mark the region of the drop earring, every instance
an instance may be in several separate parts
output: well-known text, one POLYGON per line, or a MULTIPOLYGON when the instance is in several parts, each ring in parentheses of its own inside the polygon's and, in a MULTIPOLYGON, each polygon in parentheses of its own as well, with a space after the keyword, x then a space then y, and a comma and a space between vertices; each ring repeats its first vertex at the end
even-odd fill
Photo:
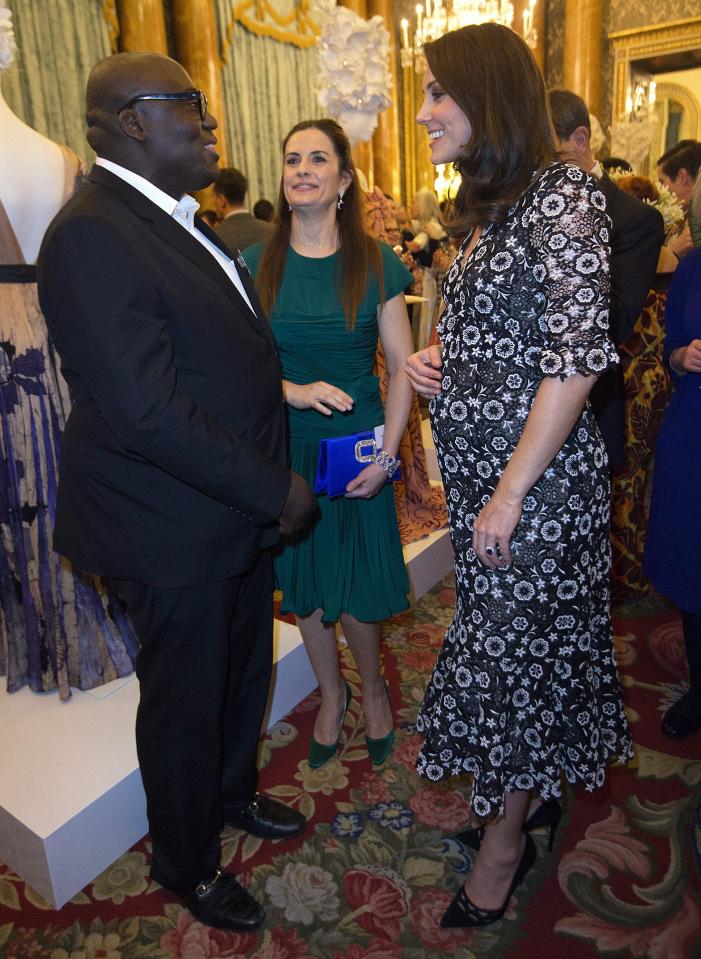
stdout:
POLYGON ((288 211, 290 211, 292 210, 292 206, 289 202, 288 204, 288 211))
POLYGON ((342 189, 339 192, 338 197, 337 210, 341 210, 343 206, 343 199, 345 191, 346 190, 342 189))

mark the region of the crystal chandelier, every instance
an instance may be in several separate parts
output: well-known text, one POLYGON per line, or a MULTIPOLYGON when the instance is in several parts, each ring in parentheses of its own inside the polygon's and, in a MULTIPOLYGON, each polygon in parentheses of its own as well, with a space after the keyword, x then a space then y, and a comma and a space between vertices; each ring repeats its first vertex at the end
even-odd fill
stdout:
POLYGON ((448 32, 470 24, 479 24, 487 22, 496 22, 511 27, 513 22, 514 10, 512 0, 425 0, 424 4, 416 4, 416 21, 411 30, 408 19, 400 20, 401 38, 400 60, 403 68, 414 66, 419 73, 425 68, 425 59, 421 50, 425 43, 434 40, 448 32))

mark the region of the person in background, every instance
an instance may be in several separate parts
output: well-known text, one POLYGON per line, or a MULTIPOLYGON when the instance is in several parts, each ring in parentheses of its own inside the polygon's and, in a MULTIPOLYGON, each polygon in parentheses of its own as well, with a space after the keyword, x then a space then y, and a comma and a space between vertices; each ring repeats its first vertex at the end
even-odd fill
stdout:
POLYGON ((441 214, 437 199, 433 192, 429 190, 419 190, 412 199, 411 209, 413 238, 407 242, 407 248, 421 266, 430 268, 433 256, 441 241, 446 239, 446 234, 440 220, 441 214))
POLYGON ((399 444, 408 420, 412 394, 404 365, 413 347, 403 292, 412 277, 388 245, 374 240, 364 229, 361 196, 347 136, 334 119, 299 122, 288 134, 283 144, 283 168, 274 233, 269 241, 244 251, 273 330, 280 356, 289 421, 291 460, 312 485, 318 468, 320 439, 349 435, 385 424, 382 447, 346 488, 345 496, 319 496, 320 516, 309 532, 285 539, 276 558, 276 581, 283 594, 281 610, 294 613, 321 689, 321 702, 309 751, 309 764, 316 768, 328 761, 337 751, 352 691, 340 674, 335 627, 339 620, 361 675, 367 746, 373 764, 380 765, 391 752, 394 735, 388 690, 380 674, 380 621, 407 607, 408 580, 402 554, 392 487, 386 482, 396 471, 399 444), (381 402, 377 377, 373 373, 379 331, 389 377, 385 410, 381 402))
MULTIPOLYGON (((582 98, 571 91, 555 89, 548 94, 556 137, 556 149, 563 160, 574 164, 593 177, 606 199, 606 211, 611 219, 611 231, 609 336, 617 347, 629 337, 641 312, 654 281, 661 247, 664 241, 664 222, 659 212, 618 188, 615 182, 605 174, 593 156, 590 145, 590 123, 589 112, 582 98)), ((622 369, 618 365, 601 375, 592 389, 589 398, 606 446, 611 470, 624 462, 625 390, 622 369)))
POLYGON ((245 207, 245 198, 248 187, 248 181, 244 174, 235 168, 230 167, 222 169, 213 186, 215 209, 221 220, 217 228, 217 232, 224 243, 234 252, 242 250, 247 246, 266 239, 272 234, 271 225, 253 216, 245 207))
POLYGON ((261 198, 253 205, 253 214, 256 219, 266 222, 271 222, 274 218, 274 206, 268 199, 261 198))
POLYGON ((630 163, 623 158, 611 156, 600 159, 601 168, 607 173, 611 170, 621 170, 632 174, 633 169, 630 163))
POLYGON ((205 209, 200 212, 200 218, 206 222, 213 230, 220 222, 220 218, 215 210, 211 209, 205 209))
POLYGON ((424 740, 416 768, 431 782, 471 773, 473 811, 485 824, 457 837, 480 851, 473 868, 442 919, 443 927, 485 926, 498 920, 537 856, 530 830, 539 825, 557 826, 562 775, 592 791, 604 783, 606 763, 633 755, 612 644, 610 609, 609 477, 602 439, 586 401, 593 382, 619 359, 608 335, 610 223, 598 183, 577 167, 554 160, 552 127, 542 75, 525 43, 509 28, 491 23, 461 28, 425 45, 424 100, 416 120, 426 128, 433 165, 453 163, 461 176, 449 232, 466 237, 443 285, 445 307, 438 327, 442 349, 433 345, 409 358, 408 373, 417 390, 431 399, 430 414, 448 505, 456 573, 457 605, 416 722, 424 740))
POLYGON ((666 329, 664 353, 675 387, 660 430, 656 447, 652 497, 645 549, 644 572, 659 592, 680 608, 689 674, 689 690, 665 712, 660 726, 664 735, 675 738, 687 737, 701 730, 701 565, 698 560, 698 544, 701 540, 701 507, 698 500, 701 487, 701 453, 698 440, 701 430, 701 250, 693 250, 680 263, 671 281, 665 317, 666 329))
POLYGON ((687 213, 690 234, 693 246, 696 247, 701 246, 701 177, 697 175, 687 213))
POLYGON ((667 247, 681 260, 694 247, 688 215, 688 210, 701 163, 701 144, 697 141, 682 141, 666 153, 658 160, 659 181, 675 195, 687 215, 678 231, 666 241, 667 247))

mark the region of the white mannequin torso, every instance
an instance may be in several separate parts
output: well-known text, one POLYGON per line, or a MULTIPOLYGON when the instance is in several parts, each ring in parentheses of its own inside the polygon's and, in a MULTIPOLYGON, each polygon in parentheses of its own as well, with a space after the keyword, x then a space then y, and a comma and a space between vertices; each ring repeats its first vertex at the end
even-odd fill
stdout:
POLYGON ((0 92, 0 198, 27 263, 35 263, 42 239, 47 227, 64 202, 65 176, 63 154, 60 147, 28 126, 12 112, 0 92))

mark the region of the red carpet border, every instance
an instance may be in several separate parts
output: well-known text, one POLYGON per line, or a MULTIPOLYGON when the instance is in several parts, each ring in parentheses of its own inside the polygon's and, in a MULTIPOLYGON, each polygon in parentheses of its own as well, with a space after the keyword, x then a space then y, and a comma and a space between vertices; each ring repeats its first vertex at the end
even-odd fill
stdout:
POLYGON ((674 612, 649 599, 619 611, 615 621, 617 646, 637 755, 628 768, 613 770, 604 789, 593 795, 569 793, 553 853, 547 853, 545 834, 535 834, 540 856, 501 922, 481 931, 443 931, 438 921, 472 864, 472 853, 453 837, 470 819, 466 782, 435 786, 418 779, 413 766, 420 740, 413 721, 455 600, 451 577, 385 628, 385 667, 398 726, 395 752, 379 771, 372 768, 365 748, 358 675, 347 650, 343 651, 345 676, 353 692, 340 754, 319 770, 310 770, 305 757, 318 700, 314 693, 272 730, 263 745, 261 788, 304 812, 311 822, 305 835, 289 841, 264 842, 228 828, 223 835, 223 860, 267 906, 268 918, 259 933, 248 935, 217 931, 202 926, 148 878, 149 840, 135 846, 57 913, 0 864, 0 955, 5 959, 402 959, 582 959, 586 957, 633 957, 637 959, 692 959, 701 955, 701 735, 675 743, 659 733, 660 714, 685 689, 684 658, 680 625, 674 612))

